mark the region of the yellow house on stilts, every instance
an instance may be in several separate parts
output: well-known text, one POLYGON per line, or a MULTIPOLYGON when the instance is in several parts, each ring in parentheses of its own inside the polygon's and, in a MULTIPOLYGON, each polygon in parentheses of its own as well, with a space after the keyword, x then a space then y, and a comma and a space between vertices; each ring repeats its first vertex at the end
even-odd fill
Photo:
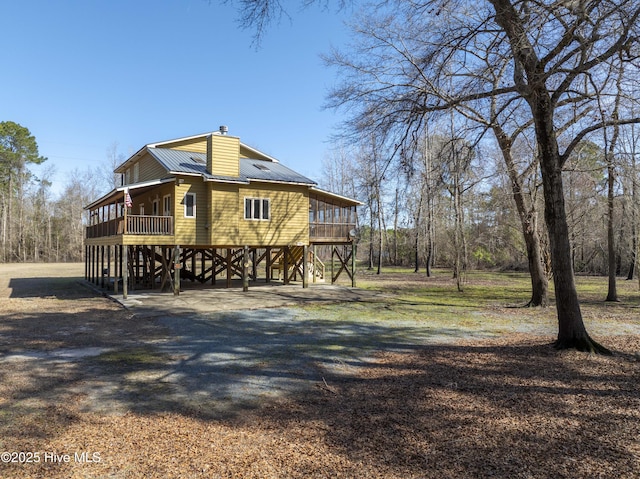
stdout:
POLYGON ((305 288, 310 281, 323 281, 328 273, 333 283, 345 271, 355 287, 355 248, 356 208, 361 202, 320 189, 315 182, 286 167, 274 158, 242 143, 238 137, 228 135, 227 127, 220 127, 219 131, 145 145, 114 171, 122 175, 122 185, 84 208, 90 212, 85 241, 85 279, 105 288, 112 286, 116 293, 121 286, 124 295, 130 289, 168 289, 179 295, 182 280, 212 285, 223 279, 230 288, 235 280, 241 280, 245 291, 251 282, 280 280, 286 284, 299 279, 305 288), (330 251, 331 273, 317 257, 316 248, 320 246, 330 251))

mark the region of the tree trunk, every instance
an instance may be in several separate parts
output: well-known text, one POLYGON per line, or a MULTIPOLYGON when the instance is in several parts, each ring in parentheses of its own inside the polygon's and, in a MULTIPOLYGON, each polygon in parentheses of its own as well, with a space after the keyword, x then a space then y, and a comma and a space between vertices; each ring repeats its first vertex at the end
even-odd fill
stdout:
POLYGON ((609 350, 591 339, 585 328, 578 299, 571 259, 571 251, 565 207, 560 157, 551 114, 548 94, 540 92, 535 98, 536 103, 532 105, 536 127, 536 134, 541 155, 541 167, 545 205, 545 219, 549 234, 551 259, 553 272, 558 323, 558 336, 554 346, 558 349, 574 348, 578 350, 606 354, 611 354, 609 350))
MULTIPOLYGON (((615 150, 619 134, 619 128, 617 124, 613 128, 613 133, 611 141, 606 152, 608 193, 607 198, 608 219, 607 226, 608 252, 608 292, 606 301, 618 301, 616 282, 616 274, 618 270, 614 226, 614 199, 615 177, 614 158, 615 150)), ((621 89, 622 69, 616 81, 617 90, 612 117, 617 120, 620 101, 621 89)), ((606 134, 607 130, 605 128, 605 146, 606 144, 606 134)))
POLYGON ((414 232, 415 236, 414 251, 414 255, 415 267, 414 272, 417 273, 419 272, 419 254, 420 224, 421 220, 424 197, 422 185, 420 189, 421 191, 418 206, 415 213, 414 218, 414 232))
POLYGON ((398 220, 399 212, 398 191, 398 187, 396 187, 395 194, 395 203, 394 218, 393 249, 393 262, 394 266, 398 266, 398 220))
POLYGON ((636 205, 635 182, 635 166, 632 173, 634 176, 632 185, 631 202, 631 258, 628 272, 626 280, 632 280, 634 276, 636 259, 637 245, 637 236, 636 213, 636 205))
POLYGON ((426 276, 431 278, 432 274, 432 266, 434 262, 434 241, 433 220, 433 216, 432 212, 430 208, 428 208, 427 231, 427 244, 426 267, 426 276))
MULTIPOLYGON (((377 197, 378 219, 378 228, 379 232, 378 245, 378 257, 376 274, 381 274, 382 258, 383 254, 383 228, 386 229, 384 226, 383 217, 382 207, 379 188, 378 191, 377 197)), ((385 233, 386 236, 386 230, 385 233)))
POLYGON ((522 186, 522 181, 517 172, 511 152, 511 139, 507 136, 499 125, 494 125, 493 130, 504 159, 511 184, 511 191, 521 223, 522 232, 525 241, 532 291, 531 299, 527 305, 533 307, 539 306, 544 307, 548 306, 548 282, 543 265, 536 212, 533 206, 527 207, 525 195, 522 186))
POLYGON ((536 221, 532 219, 529 228, 523 230, 524 239, 527 251, 528 265, 532 288, 532 293, 531 298, 527 306, 534 307, 538 306, 545 307, 549 306, 548 291, 548 282, 543 265, 539 235, 537 228, 536 221))
POLYGON ((591 339, 588 334, 584 325, 577 294, 571 260, 571 250, 564 198, 562 175, 562 165, 554 123, 554 105, 549 91, 545 83, 544 66, 536 56, 535 50, 529 41, 521 20, 511 0, 490 0, 495 9, 495 20, 503 28, 509 39, 515 63, 514 82, 529 105, 532 115, 540 158, 545 208, 545 219, 549 236, 552 268, 554 277, 556 303, 558 322, 558 336, 554 346, 558 349, 574 348, 583 351, 611 354, 609 350, 591 339))
POLYGON ((434 228, 433 224, 434 212, 432 180, 432 166, 431 157, 430 138, 427 130, 425 137, 425 153, 424 157, 425 163, 426 206, 427 219, 426 230, 426 245, 427 249, 426 256, 426 277, 432 277, 432 265, 434 261, 434 228))
POLYGON ((369 241, 368 264, 368 270, 373 270, 374 258, 374 214, 373 207, 374 203, 372 194, 369 198, 369 219, 370 223, 369 228, 369 241))

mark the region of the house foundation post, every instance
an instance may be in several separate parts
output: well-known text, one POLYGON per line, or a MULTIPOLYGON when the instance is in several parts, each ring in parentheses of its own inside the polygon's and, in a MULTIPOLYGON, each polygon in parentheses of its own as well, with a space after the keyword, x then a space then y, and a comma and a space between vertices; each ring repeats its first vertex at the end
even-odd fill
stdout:
POLYGON ((351 265, 351 271, 352 287, 356 288, 356 258, 357 246, 355 242, 352 243, 351 265))
POLYGON ((308 288, 308 274, 309 270, 308 265, 308 246, 304 244, 303 249, 302 266, 303 266, 302 270, 302 274, 303 278, 302 277, 303 288, 308 288))
POLYGON ((108 289, 111 279, 112 268, 111 267, 112 257, 111 250, 112 252, 112 247, 111 245, 107 245, 107 273, 106 284, 108 289))
POLYGON ((211 276, 211 284, 214 285, 216 284, 216 278, 217 274, 216 269, 218 266, 219 261, 217 255, 218 257, 218 253, 216 248, 214 248, 213 250, 212 248, 211 269, 212 267, 211 276))
POLYGON ((122 286, 123 292, 123 299, 127 300, 128 296, 128 247, 124 245, 122 246, 121 263, 122 286))
POLYGON ((335 283, 334 274, 334 261, 335 245, 331 245, 331 262, 330 266, 331 278, 331 284, 333 284, 335 283))
POLYGON ((174 249, 173 261, 174 271, 174 282, 173 280, 174 291, 173 292, 174 296, 178 296, 180 292, 180 276, 182 264, 181 259, 181 250, 179 245, 176 245, 174 249))
POLYGON ((249 247, 245 245, 243 249, 243 267, 242 271, 243 291, 247 292, 249 288, 249 247))
POLYGON ((93 278, 93 282, 96 286, 99 285, 98 268, 99 270, 99 246, 94 246, 94 254, 93 252, 94 259, 93 278))
POLYGON ((313 256, 312 273, 313 277, 311 282, 316 283, 317 279, 316 268, 317 270, 317 261, 316 263, 317 256, 316 252, 317 252, 316 248, 316 244, 312 245, 312 258, 313 256))
POLYGON ((114 286, 113 288, 114 294, 117 294, 119 289, 118 285, 120 276, 118 271, 121 271, 121 264, 119 265, 120 257, 119 253, 120 247, 119 245, 114 245, 114 286))
POLYGON ((272 267, 271 248, 267 246, 265 255, 266 263, 266 283, 269 283, 271 280, 272 267))
POLYGON ((105 288, 105 276, 104 272, 105 258, 105 246, 103 245, 101 246, 100 247, 100 264, 99 268, 100 280, 100 284, 101 288, 105 288))
POLYGON ((289 283, 289 276, 288 272, 289 268, 289 258, 290 260, 289 251, 289 247, 285 246, 283 250, 283 263, 284 283, 282 284, 288 285, 289 283))

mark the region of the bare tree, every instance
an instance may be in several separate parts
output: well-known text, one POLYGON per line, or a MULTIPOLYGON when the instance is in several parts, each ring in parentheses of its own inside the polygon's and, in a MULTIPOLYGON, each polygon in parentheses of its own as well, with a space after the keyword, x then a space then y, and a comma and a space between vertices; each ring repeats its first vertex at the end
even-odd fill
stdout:
POLYGON ((335 52, 331 61, 343 67, 344 81, 332 94, 331 107, 349 105, 355 113, 347 126, 353 131, 396 131, 398 141, 405 141, 420 127, 429 113, 456 109, 497 98, 501 99, 501 109, 513 109, 520 98, 522 107, 530 116, 535 134, 545 202, 545 221, 549 235, 559 329, 556 347, 608 353, 607 349, 592 340, 584 327, 573 274, 562 179, 563 166, 575 148, 586 137, 606 127, 640 121, 635 117, 594 119, 592 115, 598 95, 610 82, 610 64, 622 53, 622 62, 636 60, 640 4, 630 0, 616 0, 573 2, 541 2, 494 0, 472 4, 445 0, 393 4, 393 13, 387 2, 375 20, 370 16, 358 18, 356 30, 368 33, 369 43, 356 45, 350 57, 335 52), (504 69, 506 74, 494 74, 490 68, 504 69), (493 80, 498 77, 503 80, 497 84, 493 80), (414 35, 400 36, 403 31, 414 35))
POLYGON ((636 269, 636 263, 638 259, 638 206, 638 182, 637 157, 640 152, 640 135, 635 125, 630 125, 626 128, 623 128, 621 132, 621 139, 619 147, 619 155, 621 156, 623 164, 623 173, 621 176, 623 180, 623 187, 626 191, 627 207, 630 213, 630 236, 631 236, 629 253, 630 259, 627 280, 632 280, 636 269))
POLYGON ((122 175, 118 173, 114 173, 114 170, 126 160, 126 156, 118 150, 118 142, 114 142, 107 148, 106 155, 106 160, 99 166, 99 177, 101 185, 101 190, 106 193, 107 192, 122 185, 122 175))
POLYGON ((562 178, 562 167, 567 157, 583 137, 592 132, 614 124, 640 121, 634 118, 607 120, 585 127, 575 135, 564 152, 560 153, 556 117, 563 100, 586 108, 594 100, 593 95, 602 89, 580 88, 580 80, 588 78, 594 82, 602 73, 600 68, 622 52, 631 59, 637 49, 637 20, 640 13, 640 5, 632 1, 565 2, 543 5, 526 2, 527 11, 518 9, 519 5, 509 0, 489 0, 495 11, 495 22, 503 31, 509 44, 514 66, 514 86, 530 107, 535 126, 545 197, 545 217, 551 241, 551 255, 559 323, 559 334, 555 344, 559 348, 574 347, 578 349, 606 353, 610 352, 590 338, 583 323, 570 260, 569 232, 567 227, 562 178))
MULTIPOLYGON (((604 143, 605 159, 607 175, 607 239, 608 261, 608 290, 606 301, 610 301, 614 302, 618 301, 617 289, 616 285, 617 255, 615 240, 614 216, 615 210, 614 206, 615 190, 615 156, 620 130, 620 125, 614 122, 612 129, 611 139, 609 136, 609 128, 602 129, 604 143)), ((619 65, 614 65, 614 68, 618 70, 615 74, 617 78, 615 82, 615 96, 611 114, 610 115, 613 120, 617 120, 619 116, 621 97, 622 97, 621 84, 624 73, 624 65, 621 61, 619 65)), ((600 94, 598 98, 599 113, 603 122, 607 121, 608 117, 607 110, 603 103, 604 95, 600 94)), ((617 56, 622 57, 622 52, 619 52, 617 56)))

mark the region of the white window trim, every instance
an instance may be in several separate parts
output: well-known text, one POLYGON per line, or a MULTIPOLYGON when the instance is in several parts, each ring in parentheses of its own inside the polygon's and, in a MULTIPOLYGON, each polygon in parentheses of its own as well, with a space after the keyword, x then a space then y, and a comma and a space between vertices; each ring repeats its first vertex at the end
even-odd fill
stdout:
POLYGON ((196 204, 197 206, 196 198, 196 194, 194 193, 186 192, 184 196, 184 217, 187 218, 196 218, 197 211, 196 210, 196 204), (187 196, 192 196, 193 198, 193 215, 188 215, 187 212, 187 199, 186 201, 187 196))
POLYGON ((246 221, 271 221, 271 202, 270 198, 258 197, 244 197, 243 204, 243 216, 246 221), (260 218, 253 218, 253 202, 257 200, 260 202, 260 218), (251 200, 252 204, 251 213, 250 217, 247 217, 247 207, 246 209, 247 200, 251 200), (266 218, 264 216, 264 210, 262 206, 265 201, 267 202, 268 206, 268 214, 266 218))

